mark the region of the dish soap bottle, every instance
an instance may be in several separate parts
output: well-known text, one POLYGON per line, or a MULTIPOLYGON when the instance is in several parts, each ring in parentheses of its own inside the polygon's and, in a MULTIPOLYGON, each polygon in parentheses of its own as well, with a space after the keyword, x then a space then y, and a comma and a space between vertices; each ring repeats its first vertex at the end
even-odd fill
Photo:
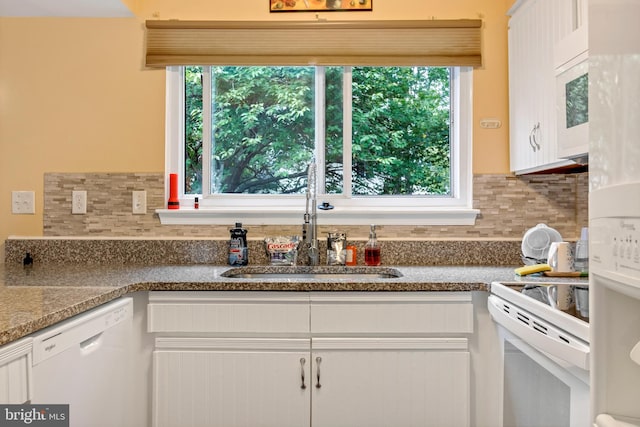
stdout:
POLYGON ((228 258, 229 265, 234 266, 246 266, 248 262, 247 231, 248 230, 242 228, 242 223, 236 221, 235 228, 230 229, 229 255, 228 258))
POLYGON ((378 243, 376 233, 375 226, 376 225, 372 224, 370 230, 369 239, 365 246, 365 264, 368 266, 379 266, 381 262, 381 252, 380 247, 378 243))

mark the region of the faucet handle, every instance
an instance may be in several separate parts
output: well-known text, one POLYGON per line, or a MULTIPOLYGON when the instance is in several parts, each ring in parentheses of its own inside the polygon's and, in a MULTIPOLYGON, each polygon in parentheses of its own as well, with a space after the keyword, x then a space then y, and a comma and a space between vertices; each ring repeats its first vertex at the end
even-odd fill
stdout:
POLYGON ((325 210, 331 210, 335 207, 328 202, 325 201, 321 203, 323 204, 318 205, 318 209, 325 210))

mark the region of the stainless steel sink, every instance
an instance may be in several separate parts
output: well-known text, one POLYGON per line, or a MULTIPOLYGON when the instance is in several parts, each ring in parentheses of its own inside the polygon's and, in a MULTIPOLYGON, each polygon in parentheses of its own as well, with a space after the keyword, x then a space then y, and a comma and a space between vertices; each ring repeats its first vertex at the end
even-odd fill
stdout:
POLYGON ((263 267, 242 267, 228 270, 220 275, 227 278, 248 279, 328 279, 343 280, 347 279, 351 280, 366 279, 384 279, 397 278, 402 276, 401 272, 393 268, 349 267, 335 267, 331 266, 323 267, 273 267, 265 266, 263 267))

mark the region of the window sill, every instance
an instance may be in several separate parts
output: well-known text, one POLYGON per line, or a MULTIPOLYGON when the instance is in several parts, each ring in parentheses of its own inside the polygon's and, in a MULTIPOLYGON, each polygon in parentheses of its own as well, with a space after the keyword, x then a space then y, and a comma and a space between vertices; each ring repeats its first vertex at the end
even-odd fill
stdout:
MULTIPOLYGON (((476 209, 463 208, 423 209, 377 209, 364 212, 360 211, 336 208, 330 211, 318 211, 318 224, 323 225, 358 225, 375 223, 381 225, 475 225, 475 220, 480 211, 476 209)), ((155 211, 158 215, 162 225, 226 225, 241 221, 245 225, 260 225, 269 224, 278 225, 303 224, 304 210, 250 209, 204 209, 182 208, 177 210, 159 209, 155 211)))

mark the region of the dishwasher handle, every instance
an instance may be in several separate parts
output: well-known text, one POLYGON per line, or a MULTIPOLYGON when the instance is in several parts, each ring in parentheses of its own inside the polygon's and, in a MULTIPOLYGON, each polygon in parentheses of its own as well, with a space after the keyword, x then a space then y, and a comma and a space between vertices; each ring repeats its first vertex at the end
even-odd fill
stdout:
POLYGON ((87 354, 91 353, 101 347, 102 341, 101 339, 103 335, 104 331, 102 331, 81 342, 79 345, 82 354, 87 354))

